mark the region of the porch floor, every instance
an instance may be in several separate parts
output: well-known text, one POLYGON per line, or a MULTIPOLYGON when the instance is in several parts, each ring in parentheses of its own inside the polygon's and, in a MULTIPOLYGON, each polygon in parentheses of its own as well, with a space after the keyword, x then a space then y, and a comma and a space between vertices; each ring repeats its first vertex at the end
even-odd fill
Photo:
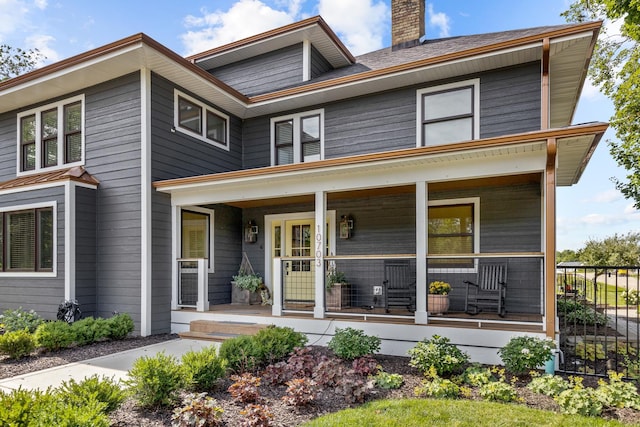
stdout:
MULTIPOLYGON (((503 319, 495 313, 480 313, 476 315, 472 315, 462 312, 448 312, 442 315, 429 316, 429 326, 435 326, 457 328, 498 330, 507 331, 530 332, 543 332, 542 324, 543 316, 538 314, 516 313, 508 313, 503 319)), ((383 308, 374 308, 370 310, 364 310, 360 308, 348 308, 335 312, 326 312, 326 319, 347 320, 353 322, 399 324, 415 325, 413 314, 403 310, 392 310, 387 314, 383 308)), ((209 311, 204 313, 210 316, 215 314, 260 317, 269 318, 274 317, 270 306, 254 305, 223 304, 211 306, 209 311)), ((280 317, 313 319, 313 311, 297 311, 293 312, 286 312, 280 317)), ((181 312, 197 313, 195 309, 181 308, 181 312)))

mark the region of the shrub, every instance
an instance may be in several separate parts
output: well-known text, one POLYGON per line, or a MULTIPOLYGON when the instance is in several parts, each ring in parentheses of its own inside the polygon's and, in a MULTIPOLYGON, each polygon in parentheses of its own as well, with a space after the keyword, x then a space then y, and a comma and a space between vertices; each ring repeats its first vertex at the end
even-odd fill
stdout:
POLYGON ((30 333, 34 333, 38 326, 43 323, 43 319, 33 310, 25 311, 20 307, 17 309, 9 309, 4 311, 0 317, 0 329, 4 329, 5 332, 13 332, 21 330, 26 330, 30 333))
POLYGON ((73 379, 63 382, 58 389, 58 395, 63 401, 76 406, 84 406, 94 400, 104 403, 104 411, 108 413, 112 412, 119 407, 126 397, 125 393, 121 388, 119 384, 111 378, 106 377, 100 378, 96 374, 77 382, 73 379))
POLYGON ((242 410, 240 412, 244 417, 240 425, 242 427, 266 427, 270 426, 270 419, 273 418, 273 415, 270 411, 269 407, 265 405, 253 404, 248 405, 242 410))
POLYGON ((425 374, 429 372, 430 368, 434 367, 437 374, 441 375, 458 371, 468 362, 469 356, 460 350, 455 345, 451 344, 448 338, 435 335, 430 339, 426 339, 420 342, 408 352, 411 357, 409 364, 418 369, 425 374))
POLYGON ((26 330, 19 330, 15 331, 7 332, 0 336, 0 354, 5 354, 14 359, 19 359, 30 354, 35 348, 35 341, 32 335, 26 330))
POLYGON ((631 305, 635 306, 639 305, 640 301, 640 295, 638 291, 636 290, 632 290, 628 291, 622 291, 621 296, 625 301, 627 305, 631 305))
POLYGON ((375 384, 379 387, 385 389, 396 389, 400 388, 404 381, 402 375, 395 373, 391 374, 381 370, 374 376, 375 384))
POLYGON ((503 402, 511 402, 519 400, 514 386, 503 381, 495 381, 493 382, 489 382, 480 386, 478 390, 479 395, 485 400, 503 402))
POLYGON ((212 389, 217 381, 225 375, 227 360, 218 356, 216 347, 210 346, 198 351, 190 351, 182 355, 182 365, 184 372, 185 382, 188 387, 198 391, 204 391, 212 389))
POLYGON ((236 375, 231 376, 231 378, 234 382, 228 389, 228 391, 236 401, 244 403, 252 403, 257 401, 259 397, 259 393, 258 389, 261 381, 259 377, 256 377, 248 373, 245 373, 240 376, 236 375))
POLYGON ((349 360, 359 357, 376 353, 380 348, 381 341, 378 337, 366 335, 363 330, 348 327, 343 329, 337 327, 334 337, 329 341, 328 346, 338 357, 349 360))
POLYGON ((0 389, 0 425, 5 426, 27 426, 31 423, 35 424, 35 416, 37 411, 38 401, 42 393, 38 391, 32 391, 19 388, 13 390, 9 393, 5 393, 0 389))
POLYGON ((603 345, 599 343, 585 342, 578 342, 575 348, 576 356, 593 362, 599 359, 601 360, 606 358, 606 356, 603 345))
POLYGON ((262 373, 262 379, 266 382, 272 385, 278 385, 283 384, 293 378, 293 373, 291 372, 290 365, 286 362, 282 361, 274 364, 268 365, 262 373))
POLYGON ((635 385, 631 383, 622 381, 622 375, 610 370, 608 383, 602 380, 599 381, 599 386, 595 392, 598 399, 605 407, 614 408, 627 408, 640 409, 640 396, 638 396, 638 391, 635 385))
POLYGON ((343 396, 348 403, 360 403, 364 401, 366 397, 373 388, 374 385, 372 380, 366 380, 359 376, 354 375, 353 372, 349 372, 339 380, 334 390, 338 394, 343 396))
POLYGON ((315 398, 315 387, 316 385, 314 381, 308 378, 298 378, 290 380, 286 383, 287 387, 286 393, 282 398, 285 404, 293 406, 305 406, 311 403, 315 398))
POLYGON ((375 375, 379 371, 380 367, 375 358, 364 356, 354 359, 352 363, 352 370, 357 374, 365 376, 375 375))
POLYGON ((557 301, 558 307, 558 313, 564 315, 566 321, 572 323, 577 323, 592 326, 605 326, 607 323, 607 316, 594 310, 594 309, 581 302, 570 299, 562 299, 557 301))
POLYGON ((216 400, 208 396, 204 392, 197 394, 189 393, 184 397, 182 406, 174 409, 172 417, 172 427, 190 427, 192 426, 211 427, 223 426, 222 416, 224 411, 218 404, 216 400))
POLYGON ((474 387, 479 387, 490 382, 494 380, 493 376, 489 368, 485 368, 477 364, 475 364, 465 369, 461 377, 461 381, 474 387))
POLYGON ((75 322, 71 324, 71 329, 74 335, 74 341, 81 346, 90 344, 105 338, 109 335, 109 327, 107 321, 102 318, 94 318, 90 316, 75 322))
POLYGON ((562 392, 556 397, 554 399, 562 409, 562 412, 568 414, 576 414, 584 416, 598 416, 602 411, 603 406, 601 401, 597 397, 594 390, 590 388, 584 388, 580 386, 568 389, 562 392))
POLYGON ((297 347, 287 360, 287 368, 290 373, 290 378, 312 376, 314 371, 317 366, 318 362, 312 353, 310 348, 306 347, 297 347))
POLYGON ((232 372, 239 373, 250 371, 258 366, 258 361, 256 356, 257 352, 255 346, 255 342, 251 336, 243 336, 243 335, 224 341, 219 348, 219 356, 227 360, 228 364, 227 366, 232 372))
POLYGON ((134 323, 130 315, 126 313, 121 313, 107 319, 107 325, 108 329, 107 338, 115 340, 121 340, 127 337, 134 329, 134 323))
POLYGON ((36 344, 41 347, 45 348, 46 350, 53 351, 68 347, 73 343, 74 335, 69 324, 67 322, 59 320, 61 321, 46 322, 42 324, 36 329, 35 336, 36 344))
POLYGON ((256 351, 256 355, 259 365, 265 365, 282 359, 289 355, 296 347, 301 347, 305 345, 307 341, 307 337, 303 334, 295 331, 291 328, 287 327, 279 327, 271 325, 266 328, 259 331, 253 338, 255 342, 256 351))
POLYGON ((130 388, 134 397, 141 406, 147 407, 171 405, 176 401, 177 393, 183 384, 182 377, 182 370, 177 360, 174 356, 164 354, 164 352, 161 352, 152 357, 143 356, 137 359, 128 373, 129 379, 126 383, 130 388))
POLYGON ((562 392, 570 388, 570 384, 560 376, 554 375, 545 375, 534 377, 526 387, 537 393, 543 394, 547 396, 554 397, 558 396, 562 392))
POLYGON ((542 365, 551 358, 553 348, 555 348, 555 344, 550 340, 527 336, 513 337, 505 346, 498 351, 498 353, 507 370, 515 374, 521 374, 537 368, 542 365))
POLYGON ((344 368, 339 359, 333 358, 325 358, 318 363, 313 373, 312 377, 316 383, 322 386, 335 386, 343 377, 345 373, 344 368))
POLYGON ((453 399, 457 398, 460 394, 460 387, 450 380, 448 379, 444 379, 434 374, 430 379, 426 379, 422 381, 422 385, 415 388, 413 393, 418 397, 446 398, 453 399))

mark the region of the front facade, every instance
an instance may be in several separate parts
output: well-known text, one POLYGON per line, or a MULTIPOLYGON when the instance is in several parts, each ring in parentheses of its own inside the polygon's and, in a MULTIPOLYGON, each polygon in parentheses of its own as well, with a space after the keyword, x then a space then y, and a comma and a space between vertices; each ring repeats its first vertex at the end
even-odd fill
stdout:
POLYGON ((576 183, 607 126, 600 122, 574 126, 571 122, 600 24, 566 25, 420 42, 423 5, 419 0, 410 14, 394 13, 394 29, 406 24, 416 31, 395 36, 393 47, 354 58, 319 16, 183 59, 142 33, 0 84, 0 215, 1 227, 0 309, 29 307, 52 319, 61 301, 77 298, 85 314, 106 317, 115 311, 131 313, 139 333, 183 332, 194 319, 286 324, 326 342, 337 327, 355 326, 382 337, 384 352, 402 354, 417 341, 434 334, 446 335, 481 361, 495 360, 495 350, 514 335, 526 333, 555 338, 555 187, 576 183), (273 300, 267 308, 247 310, 232 305, 231 281, 244 259, 262 276, 273 300), (485 265, 501 265, 505 272, 504 313, 489 306, 472 316, 467 281, 477 282, 485 265), (437 316, 428 298, 428 284, 436 280, 451 283, 448 313, 437 316), (328 272, 343 271, 348 283, 338 305, 324 291, 328 272))

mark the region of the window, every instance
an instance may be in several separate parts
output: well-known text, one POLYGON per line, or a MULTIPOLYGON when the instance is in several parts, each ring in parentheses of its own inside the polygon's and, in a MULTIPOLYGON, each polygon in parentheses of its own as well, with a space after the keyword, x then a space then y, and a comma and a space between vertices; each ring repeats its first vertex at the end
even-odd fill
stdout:
POLYGON ((19 131, 18 140, 19 152, 18 167, 18 174, 55 168, 67 167, 82 164, 84 148, 83 125, 83 95, 56 104, 52 104, 18 114, 18 127, 19 131))
POLYGON ((54 264, 54 220, 53 207, 41 207, 37 208, 20 209, 13 211, 0 212, 0 272, 52 272, 54 264))
POLYGON ((204 141, 221 148, 228 150, 228 138, 229 140, 228 128, 229 116, 226 115, 187 95, 176 90, 174 91, 175 103, 175 115, 174 120, 176 129, 191 136, 204 141))
POLYGON ((418 146, 426 146, 446 144, 475 139, 479 138, 479 80, 475 79, 462 82, 424 89, 417 92, 417 100, 418 146))
MULTIPOLYGON (((479 244, 479 198, 436 201, 429 202, 428 215, 428 255, 472 254, 477 252, 479 244)), ((474 259, 455 258, 445 259, 434 258, 429 261, 429 268, 474 268, 474 259)))
POLYGON ((323 110, 318 110, 289 116, 274 118, 271 120, 272 132, 272 165, 278 165, 305 162, 321 160, 323 156, 323 110))
POLYGON ((182 259, 195 258, 202 258, 209 259, 209 266, 211 270, 212 264, 211 259, 212 250, 213 210, 195 208, 183 209, 181 212, 180 225, 181 241, 180 251, 182 259))

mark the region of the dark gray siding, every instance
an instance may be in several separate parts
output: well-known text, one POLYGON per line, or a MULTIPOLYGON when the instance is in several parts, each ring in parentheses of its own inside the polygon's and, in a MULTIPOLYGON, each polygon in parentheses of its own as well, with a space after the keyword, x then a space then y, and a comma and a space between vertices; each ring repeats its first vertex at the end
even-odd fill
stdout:
POLYGON ((209 300, 211 304, 223 304, 231 302, 231 292, 230 281, 232 276, 236 275, 242 258, 242 212, 240 209, 228 206, 219 205, 208 207, 215 210, 214 218, 215 220, 214 243, 214 273, 209 275, 209 300))
MULTIPOLYGON (((228 151, 179 132, 172 132, 174 112, 174 84, 156 74, 152 74, 152 152, 151 156, 152 168, 152 181, 235 170, 241 169, 242 143, 241 145, 242 123, 236 116, 230 116, 230 138, 228 151)), ((171 258, 171 216, 170 195, 152 191, 152 264, 152 333, 170 332, 170 315, 172 266, 176 261, 171 258)), ((229 208, 219 208, 215 208, 214 253, 215 273, 210 275, 210 301, 218 303, 229 302, 229 286, 219 287, 221 272, 237 271, 239 250, 232 245, 241 245, 237 240, 240 236, 239 230, 231 240, 228 235, 229 229, 240 229, 240 214, 233 215, 226 212, 229 208), (229 261, 231 254, 234 258, 229 261)))
POLYGON ((0 207, 7 208, 17 206, 55 202, 57 207, 56 216, 56 257, 57 277, 0 277, 0 311, 21 307, 26 310, 33 309, 46 319, 55 319, 58 305, 64 300, 64 255, 65 251, 64 242, 65 234, 64 223, 65 219, 64 186, 49 188, 5 195, 0 195, 0 207))
POLYGON ((96 226, 96 202, 97 190, 89 189, 77 186, 76 190, 76 298, 80 304, 84 316, 95 316, 96 310, 96 263, 97 257, 96 226))
POLYGON ((312 46, 311 49, 311 79, 315 78, 331 70, 332 68, 330 63, 312 46))
POLYGON ((302 82, 303 72, 302 44, 301 43, 239 62, 208 70, 213 75, 240 92, 249 96, 275 91, 302 82))
POLYGON ((138 331, 140 326, 141 294, 141 173, 140 78, 139 73, 134 73, 85 90, 86 108, 86 169, 101 182, 96 195, 97 285, 97 316, 110 317, 114 311, 130 313, 138 331))
MULTIPOLYGON (((309 107, 308 110, 323 107, 325 112, 325 158, 330 158, 416 147, 416 90, 428 86, 422 85, 352 99, 331 104, 309 107)), ((536 130, 540 128, 540 81, 539 62, 517 67, 497 70, 479 75, 464 76, 458 79, 437 82, 432 86, 480 77, 480 133, 482 138, 536 130)), ((245 121, 244 134, 245 168, 266 166, 270 164, 270 117, 261 117, 245 121)))
POLYGON ((17 119, 16 112, 0 114, 0 182, 9 180, 16 177, 16 172, 17 144, 16 140, 17 136, 17 119))

